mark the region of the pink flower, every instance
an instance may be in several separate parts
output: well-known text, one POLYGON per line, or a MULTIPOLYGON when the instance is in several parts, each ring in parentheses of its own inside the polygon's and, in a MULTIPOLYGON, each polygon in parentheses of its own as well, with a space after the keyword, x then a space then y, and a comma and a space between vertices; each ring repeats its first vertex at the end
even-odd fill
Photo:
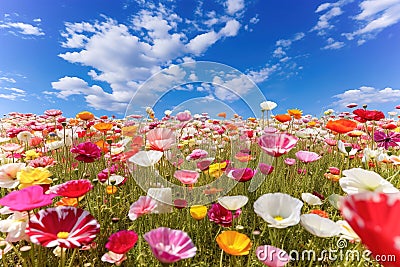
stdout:
POLYGON ((296 160, 292 158, 285 158, 284 163, 289 166, 291 166, 295 164, 296 162, 296 160))
POLYGON ((204 150, 200 149, 194 149, 186 158, 186 160, 195 160, 204 158, 208 156, 208 152, 204 150))
POLYGON ((174 177, 180 181, 182 183, 187 185, 191 185, 197 182, 198 179, 200 175, 198 172, 190 170, 178 170, 174 172, 174 177))
POLYGON ((234 169, 236 168, 231 168, 228 173, 227 176, 238 181, 239 182, 245 182, 251 180, 256 173, 257 171, 250 168, 240 168, 234 169))
POLYGON ((138 200, 131 205, 129 211, 128 216, 131 220, 135 220, 139 217, 145 214, 151 213, 157 206, 157 202, 152 198, 148 196, 140 196, 138 200))
POLYGON ((176 140, 175 135, 173 131, 167 128, 157 128, 150 130, 147 135, 147 141, 149 142, 151 151, 152 150, 163 151, 165 151, 169 149, 175 144, 176 140))
POLYGON ((269 155, 274 157, 278 157, 289 152, 297 144, 298 138, 289 134, 285 133, 272 133, 270 134, 265 134, 259 138, 258 143, 262 150, 269 155))
POLYGON ((28 165, 34 168, 41 167, 45 168, 46 167, 54 166, 56 164, 56 160, 55 162, 54 158, 47 156, 44 156, 37 158, 30 161, 28 165))
POLYGON ((127 258, 128 257, 124 254, 118 254, 111 251, 110 251, 106 253, 101 257, 101 259, 103 262, 107 262, 113 264, 117 265, 115 266, 120 266, 124 260, 125 261, 127 258))
POLYGON ((180 121, 180 122, 189 121, 191 118, 191 114, 188 112, 180 112, 176 115, 176 119, 180 121))
POLYGON ((17 191, 13 191, 8 194, 0 199, 0 205, 7 206, 10 210, 17 211, 26 211, 45 206, 52 204, 52 199, 56 196, 53 194, 43 194, 43 188, 38 185, 34 185, 17 191))
POLYGON ((0 187, 3 188, 12 188, 16 187, 19 183, 19 180, 17 180, 17 174, 21 169, 25 167, 25 163, 8 163, 10 164, 5 164, 0 166, 0 187))
POLYGON ((228 210, 218 203, 214 203, 207 213, 209 220, 215 223, 224 227, 231 227, 233 219, 238 217, 240 215, 241 211, 239 208, 233 215, 232 211, 228 210))
POLYGON ((262 174, 267 175, 271 174, 274 169, 274 167, 270 165, 263 163, 259 163, 258 168, 262 174))
POLYGON ((124 254, 134 247, 138 239, 138 236, 136 232, 127 230, 122 230, 112 234, 108 239, 108 241, 105 246, 107 249, 117 254, 124 254))
POLYGON ((214 161, 214 158, 207 158, 205 159, 204 159, 196 163, 197 168, 201 170, 202 171, 203 171, 209 168, 210 164, 214 161))
POLYGON ((14 143, 8 143, 6 144, 0 146, 0 147, 3 151, 8 152, 15 152, 23 148, 22 147, 22 146, 18 144, 14 143))
POLYGON ((86 162, 84 163, 89 163, 93 162, 101 157, 101 149, 96 145, 90 142, 85 142, 79 144, 71 149, 71 152, 78 155, 75 158, 76 160, 86 162))
POLYGON ((188 235, 184 232, 180 230, 174 230, 169 228, 163 227, 158 228, 147 232, 144 236, 144 238, 149 245, 154 255, 160 262, 165 263, 173 263, 183 259, 194 257, 196 253, 197 249, 188 235))
POLYGON ((93 188, 93 186, 90 181, 90 180, 85 179, 81 179, 79 180, 71 180, 59 185, 54 186, 50 188, 50 192, 55 194, 59 196, 71 198, 78 198, 85 195, 88 192, 93 188))
POLYGON ((25 232, 30 236, 31 242, 47 247, 52 247, 59 246, 62 248, 75 248, 86 244, 90 244, 96 237, 100 230, 100 225, 90 213, 82 209, 71 207, 59 206, 61 207, 51 208, 41 210, 31 218, 28 226, 25 232))
POLYGON ((295 153, 295 156, 301 161, 305 163, 308 163, 313 162, 321 158, 321 156, 314 152, 307 151, 303 151, 303 150, 295 153))
POLYGON ((290 260, 290 256, 287 252, 283 250, 270 245, 265 245, 263 246, 259 246, 256 250, 256 255, 259 261, 260 261, 265 265, 271 267, 282 267, 286 265, 290 260))
POLYGON ((336 146, 337 144, 337 140, 333 139, 326 138, 324 141, 326 142, 324 143, 326 143, 330 146, 336 146))
POLYGON ((62 111, 57 109, 49 109, 51 110, 47 110, 43 113, 48 116, 54 117, 62 115, 62 111))

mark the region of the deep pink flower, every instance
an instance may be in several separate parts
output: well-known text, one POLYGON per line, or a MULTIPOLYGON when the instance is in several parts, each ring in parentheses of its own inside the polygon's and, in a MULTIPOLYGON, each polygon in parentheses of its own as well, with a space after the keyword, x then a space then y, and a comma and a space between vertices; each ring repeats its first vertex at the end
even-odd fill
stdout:
POLYGON ((202 171, 203 171, 209 168, 209 167, 214 160, 214 158, 207 158, 205 159, 204 159, 196 163, 197 168, 201 170, 202 171))
POLYGON ((214 203, 207 213, 209 220, 224 227, 231 227, 233 219, 238 217, 241 213, 240 209, 234 212, 234 213, 231 211, 225 208, 221 205, 218 203, 214 203))
POLYGON ((52 204, 52 199, 57 195, 51 194, 43 194, 43 189, 40 185, 30 186, 25 188, 18 191, 13 191, 8 194, 0 199, 0 205, 7 206, 10 210, 17 211, 28 211, 33 209, 38 208, 52 204))
POLYGON ((385 132, 381 131, 375 131, 374 134, 374 141, 377 143, 378 147, 382 147, 386 149, 387 149, 390 147, 395 147, 399 146, 400 142, 400 133, 390 132, 387 135, 385 132))
POLYGON ((176 140, 175 135, 173 131, 167 128, 157 128, 150 130, 147 134, 147 141, 149 142, 151 151, 152 150, 163 151, 165 151, 169 149, 175 144, 176 140))
POLYGON ((116 173, 118 169, 118 165, 113 165, 109 168, 107 168, 103 170, 99 173, 97 175, 99 181, 103 183, 107 181, 109 177, 109 175, 115 174, 116 173))
POLYGON ((258 168, 262 174, 267 175, 271 174, 273 172, 274 168, 273 166, 263 163, 259 163, 258 168))
POLYGON ((26 228, 26 232, 30 237, 31 242, 47 247, 52 247, 59 246, 62 248, 75 248, 86 244, 90 244, 95 238, 100 229, 100 225, 90 213, 82 209, 71 207, 59 206, 61 207, 51 208, 41 210, 31 218, 28 227, 26 228))
POLYGON ((262 150, 269 155, 274 157, 278 157, 289 152, 297 144, 298 138, 289 134, 285 133, 272 133, 270 134, 265 134, 259 138, 258 143, 262 150))
POLYGON ((313 162, 321 158, 321 156, 314 152, 307 151, 303 151, 303 150, 295 153, 295 156, 301 161, 305 163, 308 163, 313 162))
POLYGON ((204 150, 200 149, 194 149, 186 158, 186 160, 195 160, 204 158, 208 156, 208 152, 204 150))
POLYGON ((112 234, 108 239, 108 241, 105 246, 107 249, 117 254, 124 254, 134 247, 138 239, 138 236, 136 232, 128 230, 122 230, 112 234))
POLYGON ((287 252, 283 250, 270 245, 265 245, 263 246, 259 246, 256 250, 256 255, 259 261, 263 263, 265 265, 271 267, 282 267, 286 265, 290 260, 290 256, 287 252))
POLYGON ((173 263, 183 259, 194 257, 196 253, 197 249, 188 235, 184 232, 180 230, 174 230, 169 228, 163 227, 158 228, 147 232, 144 236, 144 238, 149 245, 154 255, 160 262, 165 263, 173 263))
POLYGON ((90 181, 90 180, 85 179, 81 179, 79 180, 71 180, 66 182, 62 184, 57 185, 50 188, 50 192, 55 194, 59 196, 71 198, 78 198, 85 195, 88 192, 94 187, 90 181))
POLYGON ((256 173, 257 171, 250 168, 230 168, 228 172, 227 176, 238 181, 239 182, 245 182, 251 180, 256 173))
POLYGON ((75 158, 76 160, 86 162, 84 163, 89 163, 93 162, 101 157, 101 149, 96 145, 90 142, 85 142, 79 144, 71 149, 71 152, 78 155, 75 158))
POLYGON ((180 181, 182 183, 187 185, 191 185, 197 182, 198 179, 200 175, 198 172, 190 170, 178 170, 174 172, 174 177, 180 181))
POLYGON ((128 215, 131 220, 135 220, 139 217, 145 214, 151 213, 157 206, 157 204, 156 200, 155 200, 149 196, 140 196, 138 200, 131 205, 130 208, 128 215))

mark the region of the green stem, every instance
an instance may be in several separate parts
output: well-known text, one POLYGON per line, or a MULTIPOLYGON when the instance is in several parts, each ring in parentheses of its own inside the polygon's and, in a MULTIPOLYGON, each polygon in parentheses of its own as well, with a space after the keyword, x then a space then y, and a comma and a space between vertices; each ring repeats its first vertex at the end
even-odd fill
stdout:
POLYGON ((75 259, 76 254, 78 249, 76 247, 73 251, 73 253, 71 257, 70 262, 68 266, 68 267, 72 267, 73 265, 73 263, 75 259))
POLYGON ((220 261, 220 265, 218 266, 223 267, 223 252, 225 251, 221 250, 220 261))
POLYGON ((20 251, 18 251, 18 249, 13 245, 12 244, 12 248, 21 262, 22 262, 22 266, 24 267, 28 267, 27 266, 25 259, 21 256, 20 251))
POLYGON ((65 255, 66 253, 66 249, 62 248, 61 249, 61 255, 59 263, 59 267, 65 267, 66 255, 65 255))

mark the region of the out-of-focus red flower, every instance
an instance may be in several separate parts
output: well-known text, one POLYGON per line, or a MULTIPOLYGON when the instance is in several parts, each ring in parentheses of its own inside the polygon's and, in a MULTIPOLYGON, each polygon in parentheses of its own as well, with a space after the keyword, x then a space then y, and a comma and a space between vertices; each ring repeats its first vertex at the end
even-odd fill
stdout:
POLYGON ((361 121, 359 122, 372 121, 378 121, 386 117, 382 111, 372 110, 361 109, 357 109, 352 112, 358 117, 355 117, 355 119, 361 121))

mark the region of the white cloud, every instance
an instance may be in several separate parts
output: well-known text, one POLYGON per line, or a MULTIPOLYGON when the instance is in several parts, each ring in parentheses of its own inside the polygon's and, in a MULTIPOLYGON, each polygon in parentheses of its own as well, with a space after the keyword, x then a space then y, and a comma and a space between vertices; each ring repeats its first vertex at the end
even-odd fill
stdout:
POLYGON ((363 86, 358 89, 352 89, 348 90, 343 93, 333 96, 339 100, 333 103, 333 104, 340 107, 345 107, 348 103, 368 104, 375 103, 373 104, 391 103, 395 103, 397 104, 400 99, 400 89, 394 89, 389 87, 382 89, 377 89, 373 87, 363 86))
POLYGON ((8 22, 0 24, 0 28, 10 29, 13 30, 17 30, 20 34, 27 35, 40 36, 46 34, 38 27, 34 26, 30 24, 19 22, 8 22))
POLYGON ((227 21, 226 25, 219 31, 219 35, 223 37, 230 37, 235 36, 237 35, 241 25, 237 20, 233 19, 228 21, 227 21))
MULTIPOLYGON (((342 14, 343 12, 339 6, 334 5, 330 4, 332 5, 327 6, 323 11, 327 10, 324 14, 320 15, 319 19, 317 23, 311 30, 312 31, 317 31, 319 35, 323 35, 327 32, 325 32, 326 29, 330 29, 334 27, 330 22, 333 18, 338 16, 342 14)), ((321 11, 320 9, 321 5, 317 10, 316 13, 319 9, 321 11)))
POLYGON ((27 94, 26 93, 24 90, 17 88, 7 88, 7 87, 3 89, 10 91, 23 95, 27 94))
POLYGON ((275 57, 281 58, 285 56, 286 56, 286 52, 282 50, 284 49, 282 47, 278 47, 274 50, 273 55, 275 57))
POLYGON ((11 100, 16 100, 17 96, 12 94, 0 94, 0 98, 11 100))
POLYGON ((202 54, 205 50, 206 52, 207 48, 214 44, 219 38, 218 34, 214 31, 211 31, 206 33, 200 34, 198 35, 189 42, 186 47, 188 51, 196 55, 202 54))
POLYGON ((228 14, 233 15, 239 11, 240 11, 245 7, 244 2, 244 0, 227 0, 225 3, 225 4, 227 11, 228 14))
POLYGON ((5 81, 3 82, 16 83, 16 80, 12 78, 6 77, 0 77, 0 82, 5 81))
POLYGON ((275 72, 278 68, 279 64, 276 64, 272 66, 266 66, 257 71, 249 71, 247 74, 250 79, 254 82, 256 83, 260 83, 263 82, 269 78, 271 74, 275 72))
POLYGON ((328 38, 327 41, 328 44, 321 49, 328 50, 336 50, 341 48, 345 46, 345 43, 343 42, 336 41, 332 38, 328 38))

